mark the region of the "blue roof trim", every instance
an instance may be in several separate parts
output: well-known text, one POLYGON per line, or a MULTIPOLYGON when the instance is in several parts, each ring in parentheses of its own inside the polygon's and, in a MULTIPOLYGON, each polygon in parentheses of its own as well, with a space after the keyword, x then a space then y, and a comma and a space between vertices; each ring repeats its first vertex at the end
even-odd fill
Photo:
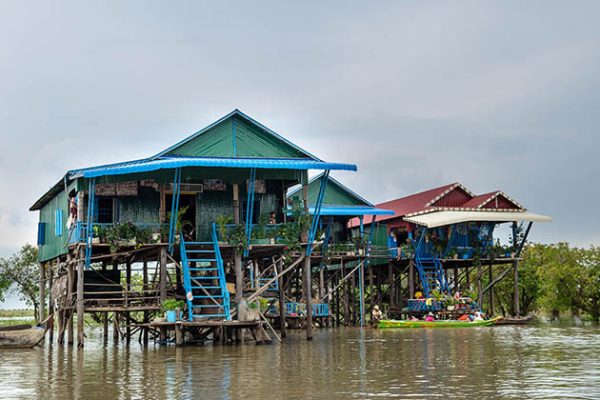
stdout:
POLYGON ((239 110, 236 109, 197 132, 189 136, 152 157, 149 158, 156 159, 161 157, 178 147, 188 142, 201 135, 212 128, 226 120, 237 115, 243 118, 254 125, 275 137, 283 142, 316 161, 322 161, 322 160, 291 142, 267 127, 258 122, 239 110))
POLYGON ((315 169, 316 170, 340 170, 357 171, 356 165, 350 164, 324 162, 320 161, 297 159, 273 159, 251 158, 193 158, 177 157, 175 158, 162 158, 155 160, 142 160, 134 162, 88 168, 80 170, 70 171, 71 178, 75 178, 79 177, 90 178, 104 176, 121 175, 155 171, 163 169, 170 169, 186 167, 208 167, 241 168, 276 169, 305 170, 315 169))
MULTIPOLYGON (((353 217, 363 215, 394 215, 394 211, 390 210, 381 209, 373 207, 359 206, 333 206, 330 205, 326 206, 322 206, 321 211, 321 216, 351 216, 353 217)), ((309 207, 309 211, 312 215, 314 212, 314 207, 309 207)))

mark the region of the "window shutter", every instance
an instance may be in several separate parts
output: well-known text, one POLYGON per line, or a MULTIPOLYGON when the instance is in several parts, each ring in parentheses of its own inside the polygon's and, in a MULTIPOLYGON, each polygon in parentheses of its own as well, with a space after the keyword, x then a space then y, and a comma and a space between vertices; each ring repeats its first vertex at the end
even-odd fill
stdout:
POLYGON ((58 236, 62 236, 63 230, 63 210, 61 209, 56 209, 55 212, 55 235, 58 236))
POLYGON ((38 225, 38 238, 37 242, 38 246, 46 244, 45 243, 45 231, 46 223, 44 222, 39 222, 38 225))

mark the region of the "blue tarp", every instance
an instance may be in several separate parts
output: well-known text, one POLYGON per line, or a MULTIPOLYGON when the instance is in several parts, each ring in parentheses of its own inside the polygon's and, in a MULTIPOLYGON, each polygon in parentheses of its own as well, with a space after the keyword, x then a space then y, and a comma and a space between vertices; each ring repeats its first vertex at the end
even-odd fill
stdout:
POLYGON ((253 158, 209 158, 187 157, 162 157, 157 159, 140 160, 124 163, 108 165, 70 171, 71 178, 75 178, 79 177, 90 178, 105 176, 130 174, 155 171, 163 169, 170 169, 188 167, 211 167, 234 168, 280 169, 299 170, 341 170, 356 171, 357 167, 353 164, 334 163, 304 159, 275 159, 253 158))

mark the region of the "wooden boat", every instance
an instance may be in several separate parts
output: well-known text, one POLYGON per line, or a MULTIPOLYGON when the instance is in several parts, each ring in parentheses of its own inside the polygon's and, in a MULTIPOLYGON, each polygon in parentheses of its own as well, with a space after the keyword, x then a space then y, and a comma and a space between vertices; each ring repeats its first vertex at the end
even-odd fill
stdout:
POLYGON ((420 320, 413 321, 409 320, 380 320, 378 327, 381 329, 410 328, 458 328, 483 327, 492 326, 502 317, 498 317, 489 320, 469 321, 447 320, 426 321, 420 320))
POLYGON ((495 323, 498 325, 525 325, 533 320, 533 316, 527 316, 523 317, 503 317, 495 323))
POLYGON ((21 325, 5 327, 0 328, 0 348, 31 348, 39 344, 44 338, 46 332, 52 321, 52 314, 43 322, 35 326, 25 325, 21 325))

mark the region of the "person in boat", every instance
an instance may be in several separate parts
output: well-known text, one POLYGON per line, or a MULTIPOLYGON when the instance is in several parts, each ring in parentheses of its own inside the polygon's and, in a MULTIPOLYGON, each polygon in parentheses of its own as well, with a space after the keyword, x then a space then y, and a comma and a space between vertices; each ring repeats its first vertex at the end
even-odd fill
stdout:
POLYGON ((459 316, 457 320, 460 321, 469 321, 471 320, 469 314, 461 314, 463 315, 459 316))
POLYGON ((484 316, 483 315, 480 311, 476 311, 474 314, 473 319, 473 321, 482 321, 484 320, 484 316))
POLYGON ((379 308, 378 305, 375 305, 372 311, 371 320, 371 322, 373 326, 377 326, 377 325, 382 318, 382 313, 379 308))
POLYGON ((431 322, 435 321, 435 318, 432 312, 429 312, 425 318, 426 323, 427 322, 431 322))

